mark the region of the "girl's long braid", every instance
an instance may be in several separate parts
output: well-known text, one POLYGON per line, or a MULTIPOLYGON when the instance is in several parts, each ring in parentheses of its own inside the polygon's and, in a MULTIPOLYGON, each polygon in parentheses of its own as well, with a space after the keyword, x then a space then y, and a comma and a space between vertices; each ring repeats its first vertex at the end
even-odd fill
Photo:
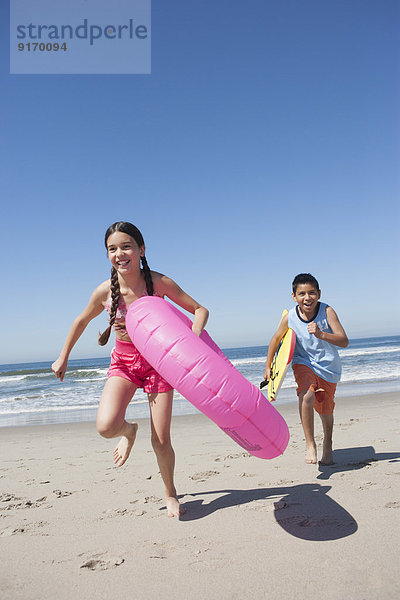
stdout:
POLYGON ((152 278, 150 269, 148 265, 147 260, 145 256, 142 256, 141 259, 146 287, 147 292, 148 296, 153 296, 154 292, 154 290, 152 278))
POLYGON ((112 266, 111 273, 111 279, 110 283, 111 295, 111 306, 110 311, 109 326, 103 333, 98 335, 98 341, 99 345, 103 346, 108 342, 111 332, 112 327, 115 321, 120 297, 120 289, 117 270, 112 266))

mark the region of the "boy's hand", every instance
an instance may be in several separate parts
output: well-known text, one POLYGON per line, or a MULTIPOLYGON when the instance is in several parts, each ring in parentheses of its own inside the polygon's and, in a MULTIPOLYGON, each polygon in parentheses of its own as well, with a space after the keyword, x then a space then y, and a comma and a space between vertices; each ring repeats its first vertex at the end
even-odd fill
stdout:
POLYGON ((268 366, 265 370, 264 375, 264 380, 269 381, 270 377, 271 370, 268 366))
POLYGON ((321 338, 323 333, 316 323, 314 322, 312 322, 308 324, 308 331, 309 333, 314 335, 318 338, 321 338))

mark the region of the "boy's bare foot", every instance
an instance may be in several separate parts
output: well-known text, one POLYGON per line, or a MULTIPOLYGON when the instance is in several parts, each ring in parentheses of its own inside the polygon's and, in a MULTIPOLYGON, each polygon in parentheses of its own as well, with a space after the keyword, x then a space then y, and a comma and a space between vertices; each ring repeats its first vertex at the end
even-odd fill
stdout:
POLYGON ((127 432, 121 438, 117 446, 114 451, 114 463, 119 467, 125 463, 129 456, 135 440, 138 428, 137 423, 127 423, 127 432))
POLYGON ((177 498, 173 497, 169 496, 171 497, 166 497, 166 504, 167 512, 169 517, 176 517, 178 518, 186 512, 185 510, 180 504, 177 498))
POLYGON ((333 457, 332 444, 324 444, 322 457, 319 464, 322 465, 332 465, 333 463, 333 457))
POLYGON ((306 445, 306 451, 305 462, 308 464, 316 464, 317 462, 317 457, 316 444, 314 443, 312 444, 306 445))

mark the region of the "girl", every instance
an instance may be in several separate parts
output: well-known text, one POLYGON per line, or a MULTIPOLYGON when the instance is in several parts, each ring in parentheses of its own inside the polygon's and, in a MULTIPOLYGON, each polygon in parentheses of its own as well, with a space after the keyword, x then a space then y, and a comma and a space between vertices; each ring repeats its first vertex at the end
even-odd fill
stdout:
POLYGON ((173 280, 162 274, 150 270, 145 255, 145 245, 141 232, 129 222, 117 222, 110 226, 105 235, 105 244, 111 264, 111 278, 98 286, 94 291, 86 308, 74 321, 59 357, 52 365, 53 372, 62 383, 66 370, 70 352, 90 321, 105 309, 109 314, 109 326, 99 337, 99 345, 106 345, 113 327, 116 334, 115 348, 112 352, 108 378, 103 390, 98 410, 96 423, 98 432, 107 439, 122 436, 114 452, 114 462, 119 467, 126 462, 134 443, 138 427, 137 423, 128 423, 125 419, 126 408, 139 386, 148 394, 151 422, 151 439, 165 487, 166 506, 169 516, 179 517, 183 512, 178 500, 174 482, 174 472, 175 456, 170 437, 170 429, 173 395, 173 389, 147 362, 132 343, 125 328, 125 318, 129 305, 142 296, 149 295, 166 296, 181 307, 194 315, 193 332, 200 335, 208 319, 209 311, 184 292, 173 280))

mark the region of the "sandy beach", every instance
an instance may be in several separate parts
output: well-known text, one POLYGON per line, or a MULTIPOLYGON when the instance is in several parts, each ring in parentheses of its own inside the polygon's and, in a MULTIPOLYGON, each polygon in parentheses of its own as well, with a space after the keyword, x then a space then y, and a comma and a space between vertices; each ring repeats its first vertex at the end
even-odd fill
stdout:
MULTIPOLYGON (((120 469, 113 467, 112 456, 115 440, 105 440, 97 434, 94 423, 4 428, 0 429, 1 463, 0 527, 2 600, 77 599, 106 599, 119 597, 196 599, 277 598, 304 598, 360 600, 399 598, 400 578, 398 565, 400 520, 400 407, 398 393, 338 399, 335 413, 334 466, 305 465, 303 437, 296 404, 277 406, 289 424, 291 439, 286 453, 270 462, 251 457, 202 415, 174 417, 172 432, 177 459, 176 484, 187 513, 180 521, 167 517, 163 502, 163 488, 151 447, 148 420, 140 421, 137 442, 129 461, 120 469)), ((322 440, 320 423, 316 421, 317 439, 322 440)))

